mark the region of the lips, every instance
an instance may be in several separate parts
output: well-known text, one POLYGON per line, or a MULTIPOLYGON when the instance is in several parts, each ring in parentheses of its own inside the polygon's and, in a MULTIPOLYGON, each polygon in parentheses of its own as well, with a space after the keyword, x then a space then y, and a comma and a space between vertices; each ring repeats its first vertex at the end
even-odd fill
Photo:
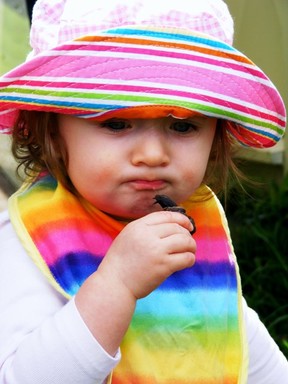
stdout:
POLYGON ((135 179, 137 180, 132 180, 128 183, 132 185, 135 190, 150 190, 154 191, 163 189, 166 185, 168 183, 164 180, 153 180, 139 179, 135 179))

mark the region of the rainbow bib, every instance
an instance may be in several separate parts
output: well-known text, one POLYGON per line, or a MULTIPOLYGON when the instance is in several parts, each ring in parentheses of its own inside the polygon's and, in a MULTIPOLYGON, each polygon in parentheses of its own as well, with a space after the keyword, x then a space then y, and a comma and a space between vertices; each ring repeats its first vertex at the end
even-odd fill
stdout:
MULTIPOLYGON (((138 300, 133 319, 121 345, 122 359, 110 378, 112 384, 245 384, 247 379, 246 345, 241 308, 241 289, 237 263, 234 255, 226 219, 222 208, 215 195, 204 185, 194 196, 183 205, 189 215, 195 219, 197 231, 194 237, 197 243, 196 263, 193 267, 174 273, 154 291, 145 298, 138 300), (195 199, 204 193, 211 195, 209 199, 195 199)), ((75 295, 87 277, 97 269, 113 240, 125 225, 118 222, 86 202, 78 199, 50 176, 45 176, 30 185, 26 185, 10 198, 10 213, 13 224, 26 250, 53 286, 67 298, 75 295)))

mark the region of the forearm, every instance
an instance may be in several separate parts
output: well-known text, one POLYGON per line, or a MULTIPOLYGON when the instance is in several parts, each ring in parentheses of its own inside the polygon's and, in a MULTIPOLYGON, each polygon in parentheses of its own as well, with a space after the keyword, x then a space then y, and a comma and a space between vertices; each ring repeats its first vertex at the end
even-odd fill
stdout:
POLYGON ((66 305, 53 317, 48 319, 39 327, 30 333, 23 337, 17 348, 12 348, 10 354, 2 362, 3 364, 0 373, 0 382, 10 384, 56 384, 69 383, 102 384, 105 379, 117 363, 119 359, 117 353, 114 358, 108 355, 94 339, 79 314, 73 301, 66 305))
MULTIPOLYGON (((91 384, 102 383, 121 358, 118 354, 112 357, 105 351, 93 336, 85 324, 76 307, 73 298, 68 304, 66 299, 54 290, 48 281, 25 252, 11 225, 7 213, 0 215, 0 341, 0 383, 7 384, 55 384, 72 383, 91 384)), ((97 318, 101 319, 101 314, 97 314, 97 318)))
POLYGON ((75 298, 76 305, 85 323, 93 335, 109 355, 114 356, 118 349, 131 321, 135 308, 136 300, 126 288, 121 284, 117 284, 117 279, 110 276, 106 276, 96 272, 88 278, 79 291, 75 298))

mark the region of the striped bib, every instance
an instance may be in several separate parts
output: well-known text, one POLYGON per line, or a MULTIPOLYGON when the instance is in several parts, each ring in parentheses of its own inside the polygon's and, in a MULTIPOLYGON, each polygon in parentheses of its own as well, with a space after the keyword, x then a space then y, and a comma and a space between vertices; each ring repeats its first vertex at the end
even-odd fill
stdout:
MULTIPOLYGON (((218 200, 208 187, 202 186, 183 206, 196 223, 197 231, 194 236, 197 244, 196 262, 194 266, 174 273, 147 297, 138 300, 132 321, 121 345, 122 360, 114 371, 110 380, 114 384, 245 384, 247 379, 246 354, 246 346, 241 307, 241 289, 237 263, 234 255, 226 220, 223 210, 218 200), (210 198, 200 199, 204 192, 210 194, 210 198)), ((97 269, 113 240, 125 225, 93 207, 88 203, 76 197, 50 176, 44 176, 33 183, 22 187, 17 193, 10 198, 10 213, 12 222, 27 252, 55 288, 67 298, 75 295, 87 277, 97 269)))

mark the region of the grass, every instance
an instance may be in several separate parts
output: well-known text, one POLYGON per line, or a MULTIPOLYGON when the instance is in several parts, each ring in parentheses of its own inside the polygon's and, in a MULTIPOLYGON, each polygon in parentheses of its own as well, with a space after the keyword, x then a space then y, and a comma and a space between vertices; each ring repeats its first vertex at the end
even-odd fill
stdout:
POLYGON ((0 76, 24 61, 25 61, 27 55, 31 49, 29 43, 29 22, 28 17, 22 16, 4 2, 0 0, 0 71, 0 76))

